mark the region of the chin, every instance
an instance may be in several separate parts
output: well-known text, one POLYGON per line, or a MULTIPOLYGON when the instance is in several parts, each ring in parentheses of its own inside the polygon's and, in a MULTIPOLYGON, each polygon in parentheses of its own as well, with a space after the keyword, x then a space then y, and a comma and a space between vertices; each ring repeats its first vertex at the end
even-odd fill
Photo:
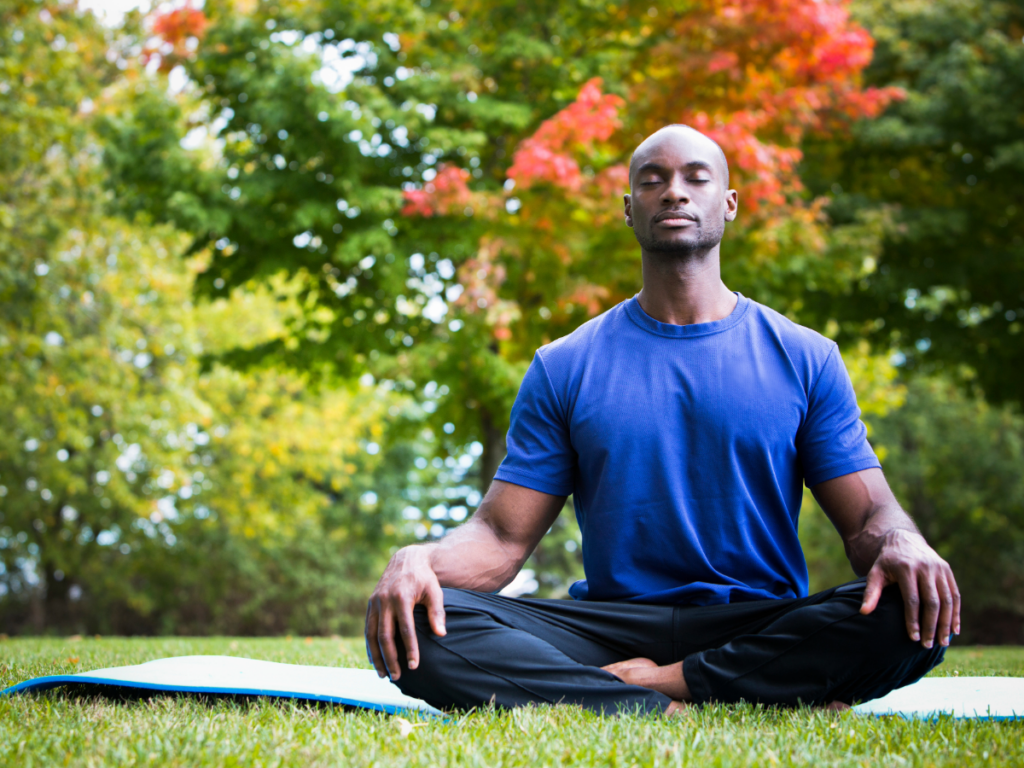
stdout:
POLYGON ((701 246, 700 238, 688 237, 665 239, 667 238, 651 239, 647 244, 643 244, 647 251, 669 254, 675 254, 686 255, 698 250, 701 246))

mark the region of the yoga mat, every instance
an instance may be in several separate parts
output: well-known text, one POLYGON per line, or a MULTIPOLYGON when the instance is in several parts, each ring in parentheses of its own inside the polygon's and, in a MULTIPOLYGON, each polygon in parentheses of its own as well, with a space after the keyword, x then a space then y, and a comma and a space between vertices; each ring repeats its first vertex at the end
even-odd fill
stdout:
MULTIPOLYGON (((225 656, 186 656, 156 660, 143 664, 31 679, 7 689, 1 695, 44 690, 69 684, 120 686, 146 690, 189 693, 234 694, 316 700, 387 712, 393 714, 409 710, 438 715, 443 713, 421 700, 406 696, 388 680, 379 678, 373 670, 286 664, 225 656)), ((852 711, 861 715, 891 715, 927 719, 942 715, 972 719, 1024 719, 1024 678, 1000 677, 938 677, 924 679, 877 699, 854 707, 852 711)))
POLYGON ((406 696, 388 680, 379 678, 374 670, 287 664, 225 656, 185 656, 157 660, 138 665, 95 670, 73 674, 41 677, 22 682, 3 691, 1 695, 44 690, 69 684, 116 686, 167 692, 249 695, 322 701, 387 712, 391 714, 414 711, 437 715, 442 713, 421 700, 406 696))
POLYGON ((958 719, 989 719, 993 720, 1024 719, 1024 678, 1008 677, 934 677, 922 679, 913 684, 896 690, 883 697, 853 707, 852 712, 864 715, 899 715, 907 718, 930 719, 942 715, 949 715, 958 719))

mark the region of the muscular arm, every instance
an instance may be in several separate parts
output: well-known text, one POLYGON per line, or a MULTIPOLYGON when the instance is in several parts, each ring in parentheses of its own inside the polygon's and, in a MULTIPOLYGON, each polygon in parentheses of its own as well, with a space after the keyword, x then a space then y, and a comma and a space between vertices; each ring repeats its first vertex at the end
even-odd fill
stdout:
POLYGON ((861 612, 867 614, 875 610, 883 587, 898 582, 904 599, 907 630, 911 638, 931 649, 937 636, 941 645, 948 645, 950 633, 960 632, 960 596, 951 568, 927 543, 911 519, 901 508, 892 493, 880 469, 869 469, 826 481, 810 489, 841 535, 851 565, 858 575, 868 576, 861 612))
POLYGON ((455 587, 485 592, 497 591, 511 582, 540 540, 556 519, 565 502, 565 497, 555 496, 496 480, 472 518, 438 541, 403 548, 392 557, 368 603, 365 634, 369 654, 379 675, 398 679, 401 673, 395 641, 396 624, 406 650, 408 667, 415 670, 419 662, 419 651, 413 620, 413 608, 420 603, 426 607, 432 631, 438 635, 445 635, 442 587, 455 587))

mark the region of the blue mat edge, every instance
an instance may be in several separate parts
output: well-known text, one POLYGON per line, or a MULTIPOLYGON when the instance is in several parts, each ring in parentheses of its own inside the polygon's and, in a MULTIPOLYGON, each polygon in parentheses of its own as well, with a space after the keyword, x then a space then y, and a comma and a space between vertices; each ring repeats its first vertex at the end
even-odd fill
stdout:
POLYGON ((48 690, 68 684, 91 684, 112 687, 122 687, 165 692, 260 696, 278 698, 312 700, 358 707, 394 715, 406 713, 432 714, 418 709, 373 703, 342 697, 261 689, 228 688, 170 685, 129 681, 119 681, 83 675, 58 675, 39 677, 24 681, 1 691, 0 696, 48 690))
MULTIPOLYGON (((57 675, 30 679, 0 691, 0 696, 48 690, 70 684, 90 684, 111 687, 122 687, 172 693, 201 693, 227 695, 240 695, 309 700, 352 706, 393 715, 405 713, 416 713, 431 717, 431 713, 416 709, 366 702, 354 699, 333 696, 255 689, 163 685, 113 680, 82 675, 57 675)), ((894 712, 885 713, 857 712, 854 706, 853 713, 862 717, 899 717, 906 720, 937 720, 943 717, 960 720, 1015 721, 1024 719, 1024 715, 1000 716, 985 715, 961 716, 946 712, 935 712, 920 716, 894 712)))

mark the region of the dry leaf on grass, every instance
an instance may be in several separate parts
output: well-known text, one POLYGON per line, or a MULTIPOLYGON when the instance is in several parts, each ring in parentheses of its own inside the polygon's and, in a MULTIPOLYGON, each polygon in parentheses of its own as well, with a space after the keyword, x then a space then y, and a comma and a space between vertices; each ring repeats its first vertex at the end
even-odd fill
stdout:
POLYGON ((396 717, 394 721, 400 732, 401 736, 406 737, 410 736, 414 729, 418 727, 425 727, 427 723, 420 723, 414 724, 404 718, 396 717))

